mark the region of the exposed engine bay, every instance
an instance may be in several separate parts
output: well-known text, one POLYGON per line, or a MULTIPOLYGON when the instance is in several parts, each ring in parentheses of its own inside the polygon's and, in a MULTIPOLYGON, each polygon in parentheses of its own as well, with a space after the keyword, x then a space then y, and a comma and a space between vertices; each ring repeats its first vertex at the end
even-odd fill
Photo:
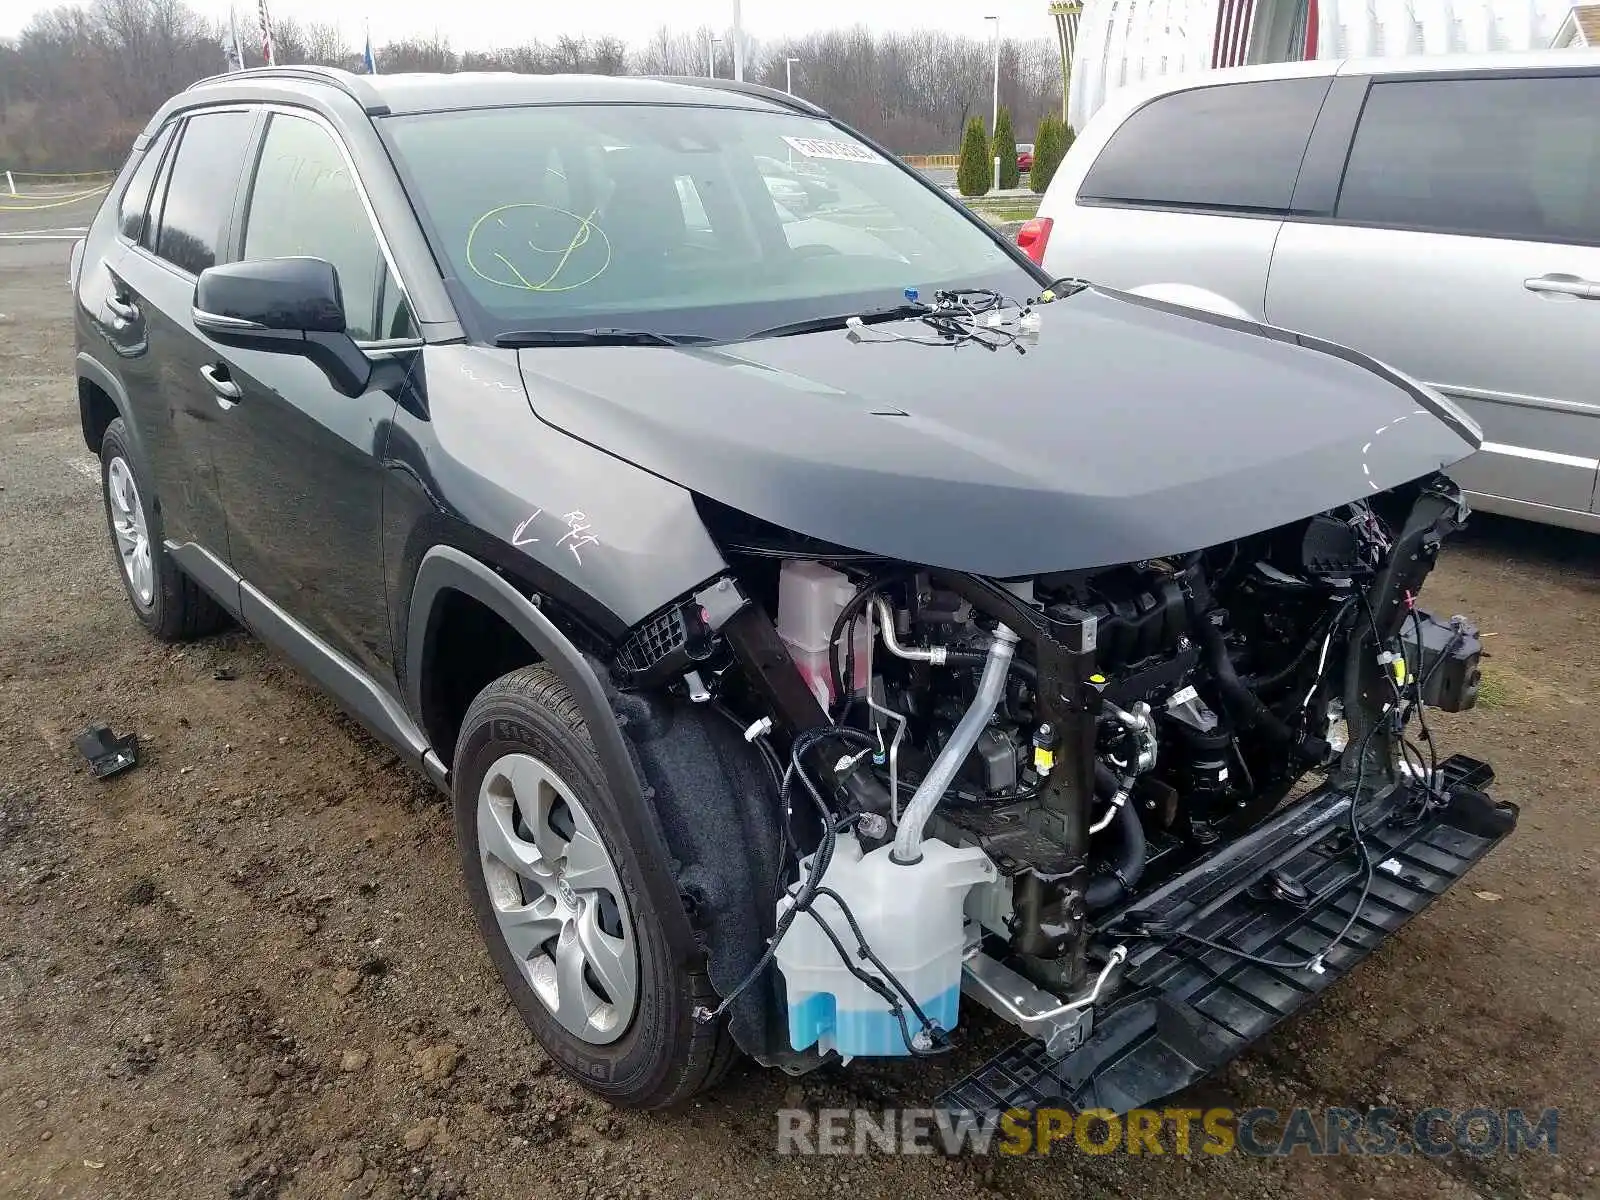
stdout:
MULTIPOLYGON (((755 526, 727 534, 739 605, 705 592, 617 660, 624 685, 675 678, 689 700, 715 703, 764 757, 782 813, 782 862, 765 948, 709 1020, 770 969, 782 978, 790 1055, 765 1054, 795 1070, 829 1056, 932 1054, 948 1047, 961 995, 992 1010, 1061 1055, 1084 1043, 1096 1009, 1119 992, 1130 955, 1205 937, 1143 912, 1272 828, 1309 785, 1328 789, 1358 865, 1336 881, 1361 891, 1342 928, 1319 929, 1298 955, 1258 958, 1273 970, 1317 973, 1359 924, 1379 866, 1365 840, 1384 822, 1406 822, 1452 802, 1425 715, 1474 705, 1482 646, 1468 620, 1433 616, 1416 599, 1443 541, 1467 516, 1457 488, 1442 476, 1375 495, 1247 538, 1162 559, 1003 581, 772 540, 755 526)), ((1308 909, 1317 898, 1304 881, 1280 872, 1266 877, 1267 902, 1308 909)))

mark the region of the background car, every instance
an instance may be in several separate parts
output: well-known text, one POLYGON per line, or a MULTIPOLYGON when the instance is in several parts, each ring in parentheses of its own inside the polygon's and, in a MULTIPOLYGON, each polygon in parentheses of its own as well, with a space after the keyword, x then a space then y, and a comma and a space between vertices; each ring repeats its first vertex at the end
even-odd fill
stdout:
POLYGON ((1163 81, 1155 90, 1128 91, 1099 112, 1073 146, 1019 243, 1055 276, 1070 275, 1270 323, 1352 346, 1427 382, 1463 407, 1485 431, 1483 450, 1453 471, 1477 508, 1599 532, 1600 408, 1591 352, 1600 337, 1600 60, 1590 51, 1464 57, 1280 64, 1163 81))
POLYGON ((778 174, 764 174, 763 179, 768 191, 775 203, 791 211, 803 210, 809 207, 809 199, 802 187, 794 180, 778 174))
POLYGON ((814 168, 809 169, 798 164, 769 156, 756 156, 757 165, 774 200, 792 212, 804 213, 839 201, 837 184, 814 168))
POLYGON ((1034 143, 1022 143, 1017 146, 1017 166, 1019 171, 1025 173, 1031 171, 1034 158, 1034 143))

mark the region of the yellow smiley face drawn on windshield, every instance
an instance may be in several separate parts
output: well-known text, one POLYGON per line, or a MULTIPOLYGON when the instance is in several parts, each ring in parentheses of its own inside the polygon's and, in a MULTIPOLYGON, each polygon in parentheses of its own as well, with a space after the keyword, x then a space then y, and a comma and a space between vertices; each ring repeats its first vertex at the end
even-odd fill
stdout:
POLYGON ((474 221, 467 238, 466 261, 472 271, 487 282, 510 289, 539 292, 567 292, 590 284, 608 269, 611 261, 611 245, 603 229, 594 221, 594 211, 587 216, 555 206, 531 202, 519 202, 493 208, 474 221))

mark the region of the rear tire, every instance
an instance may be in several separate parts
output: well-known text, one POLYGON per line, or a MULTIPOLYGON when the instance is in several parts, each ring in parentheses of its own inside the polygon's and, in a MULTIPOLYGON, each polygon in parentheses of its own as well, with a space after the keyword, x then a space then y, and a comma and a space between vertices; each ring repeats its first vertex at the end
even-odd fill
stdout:
POLYGON ((653 1108, 676 1104, 719 1082, 739 1056, 724 1021, 696 1022, 693 1010, 719 1002, 704 970, 683 970, 671 961, 662 921, 645 903, 639 869, 617 832, 621 820, 579 709, 565 684, 548 668, 534 665, 499 678, 480 692, 463 721, 452 775, 456 832, 467 896, 495 968, 528 1028, 557 1064, 578 1082, 621 1107, 653 1108))
POLYGON ((183 572, 165 549, 161 516, 154 490, 131 449, 124 419, 117 417, 108 427, 101 442, 102 494, 118 574, 137 618, 157 639, 169 642, 189 641, 214 632, 228 623, 226 611, 183 572))

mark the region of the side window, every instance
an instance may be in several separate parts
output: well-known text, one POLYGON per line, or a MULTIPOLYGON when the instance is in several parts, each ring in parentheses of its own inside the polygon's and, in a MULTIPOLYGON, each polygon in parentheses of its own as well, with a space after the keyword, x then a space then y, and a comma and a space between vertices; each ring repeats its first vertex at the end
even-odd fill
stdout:
POLYGON ((1311 130, 1332 80, 1322 77, 1200 87, 1162 97, 1133 113, 1113 134, 1080 186, 1079 199, 1265 214, 1287 211, 1311 130))
POLYGON ((135 241, 139 240, 143 232, 153 184, 159 167, 173 135, 175 124, 169 124, 161 129, 148 146, 134 171, 122 196, 119 209, 119 230, 122 236, 135 241))
POLYGON ((267 129, 249 203, 243 250, 245 259, 309 256, 332 262, 338 274, 348 333, 359 341, 413 335, 403 295, 390 274, 374 230, 343 153, 328 131, 310 120, 274 112, 267 129))
POLYGON ((1352 146, 1336 209, 1336 218, 1357 222, 1442 232, 1600 244, 1600 77, 1526 77, 1377 82, 1370 89, 1352 146))
POLYGON ((168 149, 157 170, 141 232, 136 240, 139 245, 153 254, 156 250, 162 219, 162 214, 176 156, 172 148, 179 138, 176 125, 173 134, 169 139, 168 149))
POLYGON ((216 263, 223 232, 231 215, 246 147, 256 115, 245 111, 204 112, 189 118, 183 129, 169 176, 154 248, 157 254, 178 268, 196 275, 216 263))

